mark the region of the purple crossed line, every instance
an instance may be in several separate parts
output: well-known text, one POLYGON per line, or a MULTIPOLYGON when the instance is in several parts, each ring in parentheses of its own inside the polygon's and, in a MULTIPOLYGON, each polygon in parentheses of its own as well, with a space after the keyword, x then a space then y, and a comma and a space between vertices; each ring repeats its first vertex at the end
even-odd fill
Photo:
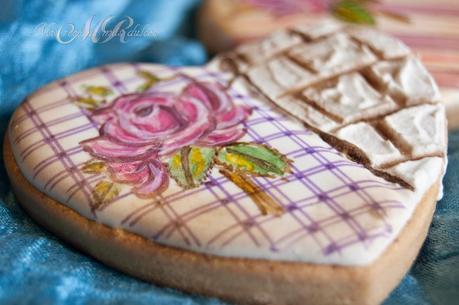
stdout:
MULTIPOLYGON (((366 188, 375 187, 380 187, 389 186, 382 183, 378 181, 374 181, 372 186, 364 186, 366 187, 359 186, 358 187, 359 183, 355 182, 349 184, 342 187, 347 189, 347 192, 341 194, 347 194, 353 192, 357 192, 361 196, 360 191, 361 192, 372 200, 370 196, 365 191, 366 188)), ((316 147, 312 148, 312 149, 319 153, 324 152, 328 152, 340 155, 332 148, 322 148, 318 149, 316 147)), ((356 233, 360 240, 362 236, 367 236, 366 240, 370 240, 370 236, 364 232, 363 232, 362 228, 358 228, 361 230, 356 233)), ((335 164, 335 168, 328 168, 325 166, 333 163, 329 162, 324 165, 324 167, 329 170, 338 170, 338 174, 345 174, 339 170, 339 166, 335 164)), ((255 120, 255 124, 263 123, 263 118, 259 118, 255 120)), ((306 151, 299 156, 305 154, 310 154, 304 149, 299 149, 296 151, 306 151)), ((359 165, 350 163, 349 161, 349 166, 362 167, 359 165)), ((275 139, 277 135, 271 135, 271 138, 275 139)), ((342 180, 344 180, 344 177, 337 176, 342 180)), ((345 212, 338 215, 347 215, 345 212)), ((331 247, 328 246, 326 249, 329 251, 331 247)), ((353 181, 346 176, 348 181, 353 181)), ((374 204, 368 206, 372 208, 374 204)), ((401 205, 397 205, 397 207, 402 207, 401 205)), ((269 119, 267 120, 274 121, 273 119, 269 119)), ((390 185, 391 189, 394 186, 390 185)), ((332 242, 331 245, 336 244, 332 242)), ((320 157, 324 158, 322 155, 320 157)), ((204 212, 208 210, 206 209, 204 212)), ((354 232, 355 230, 353 226, 354 232)), ((249 126, 251 125, 247 124, 249 126)), ((200 213, 194 213, 199 214, 200 213)), ((243 226, 245 228, 247 227, 243 226)), ((320 162, 323 163, 325 162, 320 162)))
MULTIPOLYGON (((320 248, 322 246, 315 234, 320 228, 318 224, 305 210, 298 207, 298 201, 291 200, 279 187, 275 185, 268 179, 264 179, 266 184, 270 187, 265 189, 269 192, 269 188, 272 188, 276 190, 276 192, 280 194, 286 202, 287 206, 287 210, 291 215, 294 220, 301 226, 302 230, 308 234, 312 234, 313 238, 320 248), (303 217, 307 219, 307 224, 305 224, 295 212, 297 209, 303 217)), ((309 176, 317 173, 323 171, 323 164, 315 167, 310 168, 306 173, 301 173, 301 177, 298 179, 300 180, 307 176, 309 176)), ((262 142, 266 141, 267 137, 263 138, 258 134, 254 131, 249 129, 248 131, 251 136, 256 140, 262 142)), ((295 132, 284 128, 278 128, 285 137, 285 130, 288 130, 290 135, 296 134, 295 132)), ((325 231, 321 231, 328 240, 332 240, 332 237, 325 231)), ((269 120, 270 116, 263 116, 271 122, 277 122, 277 124, 281 124, 279 121, 269 120)), ((293 175, 297 178, 299 177, 294 175, 300 172, 295 166, 293 175)), ((261 112, 263 110, 258 110, 261 112)), ((316 193, 313 197, 315 197, 316 193)))
MULTIPOLYGON (((260 247, 265 244, 273 251, 279 251, 296 245, 306 238, 312 238, 325 255, 339 253, 347 247, 357 244, 367 247, 376 239, 387 236, 392 228, 387 221, 385 211, 389 209, 404 209, 404 204, 394 200, 381 201, 371 196, 371 190, 379 188, 396 190, 400 187, 378 179, 353 180, 345 171, 349 167, 364 171, 363 166, 344 159, 336 159, 342 155, 329 145, 318 146, 307 143, 304 136, 312 134, 306 129, 291 130, 285 123, 290 119, 285 115, 272 111, 271 107, 260 104, 230 88, 229 93, 237 101, 254 107, 253 118, 246 122, 247 135, 251 141, 268 144, 282 138, 288 138, 293 148, 286 154, 293 160, 306 158, 312 161, 310 168, 300 169, 293 163, 293 172, 282 179, 255 178, 255 181, 261 189, 283 206, 286 212, 283 217, 289 217, 295 224, 290 231, 274 239, 269 233, 269 225, 280 218, 264 216, 257 212, 249 212, 242 201, 248 198, 246 193, 236 188, 229 188, 228 180, 224 177, 210 177, 208 182, 198 188, 190 190, 179 190, 165 194, 156 200, 149 201, 125 215, 121 223, 133 228, 150 213, 159 213, 168 219, 167 223, 150 234, 153 240, 166 240, 172 238, 175 233, 188 245, 225 247, 242 237, 247 237, 255 246, 260 247), (223 209, 231 219, 227 224, 215 230, 209 240, 203 241, 193 229, 193 222, 198 222, 203 215, 211 215, 217 209, 223 209), (208 196, 205 202, 192 209, 181 211, 178 203, 185 204, 183 198, 200 194, 205 192, 208 196), (304 189, 304 194, 297 194, 294 199, 285 191, 285 187, 291 182, 299 183, 304 189), (379 221, 372 227, 364 227, 359 218, 370 213, 377 213, 379 221), (350 233, 338 238, 330 233, 334 226, 345 224, 350 233), (331 213, 320 219, 309 210, 321 204, 331 213), (327 188, 318 184, 315 175, 326 174, 334 182, 327 188), (346 206, 345 200, 351 193, 354 201, 351 208, 346 206), (259 134, 265 130, 270 130, 269 134, 259 134)), ((54 152, 53 156, 34 165, 32 177, 37 178, 45 169, 56 162, 62 163, 63 169, 58 171, 45 182, 45 190, 50 191, 54 189, 65 179, 70 178, 74 181, 66 188, 67 201, 71 200, 78 192, 82 192, 90 208, 93 208, 91 186, 104 178, 102 174, 84 175, 81 170, 82 163, 75 164, 71 157, 84 153, 78 143, 65 151, 60 143, 62 139, 99 127, 88 115, 85 109, 44 122, 42 112, 56 110, 77 96, 73 83, 83 78, 70 77, 51 90, 65 90, 68 97, 34 108, 26 101, 23 107, 25 114, 18 116, 12 124, 19 124, 29 119, 34 126, 17 135, 13 142, 18 143, 39 132, 43 139, 32 143, 21 151, 20 155, 23 160, 42 147, 47 146, 54 152), (69 126, 64 131, 52 134, 49 128, 83 116, 89 117, 90 122, 79 126, 69 126)), ((122 80, 111 66, 104 66, 83 77, 102 75, 119 95, 127 92, 128 84, 140 79, 131 75, 122 80)), ((164 89, 187 81, 186 77, 178 75, 177 79, 157 84, 152 90, 164 89)), ((225 82, 218 73, 205 71, 192 78, 197 79, 211 79, 225 82)), ((127 192, 117 197, 113 204, 127 204, 122 200, 133 194, 127 192)), ((128 65, 135 71, 142 69, 140 64, 128 65)), ((175 68, 166 70, 176 72, 175 68)), ((96 218, 97 211, 93 211, 96 218)))
MULTIPOLYGON (((298 180, 305 186, 321 200, 325 204, 338 215, 347 215, 346 212, 334 198, 329 196, 329 194, 323 190, 308 176, 304 176, 304 178, 298 180)), ((296 143, 301 146, 306 147, 310 145, 305 142, 299 137, 294 133, 290 132, 284 125, 278 122, 273 121, 273 125, 275 125, 278 129, 289 133, 290 138, 296 143)), ((341 217, 341 219, 358 235, 365 231, 356 220, 351 217, 341 217)), ((330 164, 329 159, 327 159, 319 153, 311 154, 311 156, 317 161, 324 165, 326 172, 327 168, 329 171, 334 173, 333 169, 337 167, 329 168, 325 165, 330 164)), ((330 241, 330 245, 338 244, 337 242, 330 241)), ((295 171, 299 171, 294 164, 292 166, 295 171)), ((341 250, 338 246, 334 249, 338 252, 341 250)), ((331 237, 328 233, 327 237, 331 239, 331 237)), ((295 202, 291 202, 292 205, 295 202)))
MULTIPOLYGON (((48 127, 49 127, 63 123, 68 122, 66 121, 70 120, 84 116, 81 112, 77 112, 77 113, 70 114, 47 122, 48 127)), ((27 137, 38 131, 38 129, 35 125, 17 136, 14 140, 14 143, 17 144, 27 137)))
MULTIPOLYGON (((373 207, 375 201, 365 190, 358 187, 358 185, 335 164, 330 163, 328 159, 320 152, 315 149, 315 154, 313 155, 316 159, 318 161, 344 183, 350 185, 350 192, 354 192, 365 201, 367 207, 373 207)), ((349 212, 343 211, 339 204, 335 203, 332 196, 330 199, 325 193, 322 193, 317 196, 325 196, 324 200, 343 220, 347 222, 354 231, 359 240, 362 240, 362 237, 367 235, 364 230, 357 221, 354 221, 349 212), (329 201, 334 204, 330 206, 329 201)), ((273 121, 269 115, 264 115, 263 111, 260 111, 265 118, 270 121, 281 131, 288 133, 288 136, 295 142, 301 146, 310 148, 308 143, 306 143, 292 131, 288 130, 281 122, 274 120, 273 121)), ((317 194, 317 190, 321 191, 316 184, 314 185, 313 181, 308 178, 306 179, 298 179, 302 181, 308 181, 309 185, 305 184, 312 192, 317 194)), ((252 130, 248 129, 249 133, 255 134, 255 140, 260 137, 252 130)), ((278 188, 274 187, 280 194, 284 193, 278 188)), ((399 204, 395 206, 403 209, 403 205, 399 204)), ((323 250, 329 253, 330 247, 323 250)), ((340 250, 340 247, 335 247, 336 252, 340 250)), ((267 184, 271 184, 270 180, 266 180, 267 184)), ((329 243, 332 245, 338 244, 336 242, 329 243)), ((294 205, 294 202, 289 202, 289 205, 294 205)), ((263 142, 266 138, 264 139, 257 139, 263 142)), ((285 198, 289 199, 286 195, 285 198)))
MULTIPOLYGON (((43 138, 44 139, 48 139, 48 141, 42 141, 45 143, 51 148, 65 169, 71 173, 71 176, 78 184, 80 181, 85 182, 83 175, 78 171, 73 171, 69 169, 76 167, 72 160, 72 159, 67 156, 65 151, 57 139, 53 136, 48 127, 34 110, 27 99, 22 105, 22 106, 28 115, 30 119, 38 129, 43 138)), ((91 197, 90 192, 84 184, 81 189, 87 201, 91 202, 92 198, 91 197)))
POLYGON ((70 101, 68 97, 59 100, 33 109, 30 114, 26 112, 25 114, 21 115, 19 115, 16 119, 11 122, 12 125, 17 125, 30 118, 29 115, 32 115, 36 113, 41 113, 49 110, 53 110, 57 108, 58 107, 67 105, 69 101, 70 101))
MULTIPOLYGON (((94 127, 89 123, 72 128, 68 130, 53 134, 46 130, 47 136, 43 139, 39 140, 33 143, 23 150, 20 155, 22 158, 22 162, 30 156, 33 152, 50 143, 57 143, 57 140, 63 139, 79 133, 85 131, 89 130, 94 127)), ((39 130, 41 134, 44 129, 48 129, 44 123, 40 123, 39 125, 36 125, 37 130, 39 130)), ((60 152, 61 154, 65 153, 65 150, 62 149, 60 152)), ((75 144, 78 145, 78 143, 75 144)))
MULTIPOLYGON (((303 209, 297 209, 303 217, 307 219, 307 224, 304 223, 300 218, 294 211, 298 207, 298 203, 291 199, 277 186, 269 179, 264 178, 264 182, 269 186, 264 190, 270 193, 270 196, 274 196, 273 195, 269 188, 275 189, 277 193, 281 195, 286 202, 286 207, 287 211, 297 223, 301 226, 302 230, 305 230, 308 234, 312 232, 312 237, 318 245, 319 247, 323 247, 315 234, 314 235, 315 231, 311 230, 311 227, 317 227, 316 221, 303 209)), ((249 130, 249 134, 255 139, 259 141, 264 141, 255 131, 249 130)), ((302 173, 303 176, 310 175, 318 171, 314 167, 309 169, 310 173, 302 173)), ((331 236, 325 231, 323 231, 324 236, 329 240, 331 240, 331 236)), ((299 170, 295 169, 294 175, 299 170)), ((320 166, 315 167, 320 170, 320 166)), ((275 248, 278 249, 279 245, 275 248)), ((276 244, 278 243, 276 240, 276 244)))
MULTIPOLYGON (((175 224, 174 229, 176 229, 181 236, 185 242, 186 244, 190 245, 191 243, 184 231, 188 233, 193 239, 195 243, 200 244, 199 240, 197 238, 187 226, 182 222, 181 222, 179 218, 173 217, 177 215, 174 213, 169 213, 167 208, 167 204, 164 205, 160 203, 159 208, 168 219, 171 224, 175 224)), ((170 234, 168 234, 168 237, 170 237, 174 231, 171 230, 170 234)))
POLYGON ((123 83, 124 82, 119 81, 109 67, 110 66, 104 66, 100 68, 101 71, 104 76, 117 91, 121 94, 126 93, 127 89, 123 83))
MULTIPOLYGON (((75 165, 75 167, 68 169, 70 170, 65 169, 65 168, 58 172, 49 179, 44 186, 44 189, 48 191, 52 191, 56 185, 60 183, 63 180, 69 177, 70 176, 72 171, 78 170, 82 165, 86 163, 87 162, 80 162, 75 165)), ((80 152, 82 151, 81 149, 80 152)))
MULTIPOLYGON (((59 155, 61 154, 59 154, 47 159, 45 159, 36 164, 32 169, 34 173, 33 175, 33 179, 35 179, 42 171, 53 163, 59 161, 59 155)), ((65 151, 67 152, 64 153, 69 157, 73 155, 75 155, 81 152, 82 151, 81 147, 78 146, 65 151)))

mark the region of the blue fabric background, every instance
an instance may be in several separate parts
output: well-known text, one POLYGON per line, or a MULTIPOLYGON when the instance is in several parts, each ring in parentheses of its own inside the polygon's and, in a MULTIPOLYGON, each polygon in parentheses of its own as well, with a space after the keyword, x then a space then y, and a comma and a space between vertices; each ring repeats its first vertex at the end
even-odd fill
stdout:
MULTIPOLYGON (((53 80, 86 68, 104 63, 120 61, 149 61, 175 65, 202 65, 208 58, 202 45, 194 38, 193 23, 199 0, 160 0, 152 1, 140 0, 102 1, 0 0, 0 132, 3 137, 8 119, 15 108, 27 94, 53 80), (38 32, 36 27, 43 22, 54 23, 58 26, 73 23, 78 30, 93 15, 95 22, 113 15, 116 21, 130 15, 136 23, 147 25, 156 32, 154 37, 132 37, 124 44, 115 39, 105 44, 96 44, 88 40, 76 40, 67 45, 59 44, 54 37, 45 37, 38 32)), ((91 258, 62 243, 53 236, 36 225, 31 220, 17 204, 11 192, 2 161, 0 169, 0 304, 164 304, 225 304, 218 300, 187 295, 171 289, 160 288, 124 275, 102 265, 91 258)), ((426 304, 442 305, 459 304, 459 190, 459 130, 449 135, 449 166, 445 181, 445 197, 438 205, 429 236, 413 268, 384 305, 426 304)))

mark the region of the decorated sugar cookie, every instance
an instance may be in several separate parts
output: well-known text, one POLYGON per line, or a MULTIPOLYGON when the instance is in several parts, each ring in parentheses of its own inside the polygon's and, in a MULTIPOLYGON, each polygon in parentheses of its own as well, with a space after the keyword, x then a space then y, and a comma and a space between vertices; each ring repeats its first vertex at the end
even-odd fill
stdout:
POLYGON ((217 58, 206 66, 174 68, 150 64, 113 64, 78 73, 44 87, 28 97, 12 116, 5 141, 5 162, 16 196, 31 216, 60 237, 110 266, 142 279, 196 293, 218 297, 241 304, 379 304, 398 283, 415 258, 427 233, 437 199, 441 197, 441 182, 446 164, 446 117, 437 86, 419 59, 401 42, 382 33, 348 27, 340 29, 296 27, 274 35, 262 41, 244 45, 217 58))
POLYGON ((199 18, 199 36, 210 52, 216 53, 265 36, 287 27, 300 25, 306 26, 325 21, 328 25, 327 30, 336 31, 340 27, 333 23, 351 24, 355 23, 384 31, 401 40, 421 56, 424 63, 439 85, 443 96, 442 102, 446 105, 450 130, 459 127, 459 59, 458 55, 459 21, 457 17, 458 3, 446 2, 440 3, 434 0, 411 1, 407 0, 396 1, 316 0, 206 0, 200 11, 199 18))

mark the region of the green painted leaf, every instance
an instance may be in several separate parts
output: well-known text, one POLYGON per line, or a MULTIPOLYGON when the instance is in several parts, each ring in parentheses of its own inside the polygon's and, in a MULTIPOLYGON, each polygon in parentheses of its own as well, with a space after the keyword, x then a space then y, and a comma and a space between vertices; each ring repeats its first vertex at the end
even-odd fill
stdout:
POLYGON ((161 81, 160 80, 160 78, 154 74, 148 71, 143 70, 139 70, 141 71, 138 71, 138 75, 148 81, 155 82, 161 81))
POLYGON ((120 186, 112 182, 105 180, 101 180, 103 181, 98 182, 92 191, 93 199, 93 203, 96 209, 101 207, 110 203, 119 195, 120 191, 120 186))
POLYGON ((137 91, 142 92, 143 92, 149 89, 158 83, 161 79, 157 76, 150 72, 144 70, 140 70, 137 74, 144 79, 145 79, 145 82, 137 88, 137 91))
POLYGON ((196 187, 202 184, 213 166, 213 160, 216 153, 214 148, 205 147, 187 146, 176 152, 171 158, 168 165, 169 174, 179 185, 185 188, 191 188, 196 187))
POLYGON ((103 172, 106 168, 105 163, 101 161, 89 161, 82 166, 82 171, 85 173, 90 174, 94 174, 103 172))
POLYGON ((106 101, 101 100, 97 100, 92 97, 78 97, 76 98, 75 99, 75 103, 79 106, 91 110, 97 108, 106 101))
POLYGON ((103 86, 93 86, 87 85, 89 86, 85 86, 85 91, 90 94, 93 95, 101 96, 105 97, 109 95, 113 94, 113 92, 110 88, 103 86))
POLYGON ((372 25, 375 24, 375 20, 368 9, 363 6, 362 1, 354 0, 342 0, 337 3, 332 9, 332 13, 338 18, 344 21, 352 23, 372 25))
POLYGON ((286 157, 276 150, 265 145, 252 143, 237 143, 221 148, 218 153, 217 159, 219 163, 224 165, 229 168, 240 171, 249 173, 254 175, 265 176, 281 176, 290 171, 290 162, 286 157))
POLYGON ((137 87, 137 92, 142 92, 146 91, 151 88, 154 84, 149 82, 145 82, 145 83, 137 87))

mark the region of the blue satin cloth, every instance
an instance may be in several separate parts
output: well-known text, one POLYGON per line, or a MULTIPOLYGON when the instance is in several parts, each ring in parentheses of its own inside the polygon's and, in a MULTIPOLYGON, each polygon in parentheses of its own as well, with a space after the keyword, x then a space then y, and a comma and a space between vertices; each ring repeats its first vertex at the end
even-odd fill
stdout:
MULTIPOLYGON (((56 0, 0 0, 0 132, 3 137, 8 120, 15 108, 27 94, 53 80, 96 65, 120 61, 147 61, 173 65, 201 65, 209 58, 202 45, 194 37, 194 20, 199 0, 162 0, 150 1, 142 0, 98 1, 82 0, 78 1, 56 0), (92 18, 92 30, 101 21, 112 16, 113 23, 132 20, 147 32, 127 37, 125 43, 116 37, 105 43, 94 42, 81 36, 66 44, 59 43, 56 38, 57 32, 61 27, 60 41, 67 42, 74 36, 64 32, 72 28, 83 36, 84 24, 92 18)), ((11 191, 2 161, 0 167, 0 304, 188 304, 222 305, 226 303, 216 299, 193 296, 171 289, 158 287, 122 274, 103 265, 65 244, 43 229, 36 225, 18 205, 11 191)), ((449 165, 445 181, 445 197, 439 203, 429 235, 415 264, 407 276, 384 304, 389 305, 446 305, 459 303, 459 190, 459 130, 449 135, 449 165)))

